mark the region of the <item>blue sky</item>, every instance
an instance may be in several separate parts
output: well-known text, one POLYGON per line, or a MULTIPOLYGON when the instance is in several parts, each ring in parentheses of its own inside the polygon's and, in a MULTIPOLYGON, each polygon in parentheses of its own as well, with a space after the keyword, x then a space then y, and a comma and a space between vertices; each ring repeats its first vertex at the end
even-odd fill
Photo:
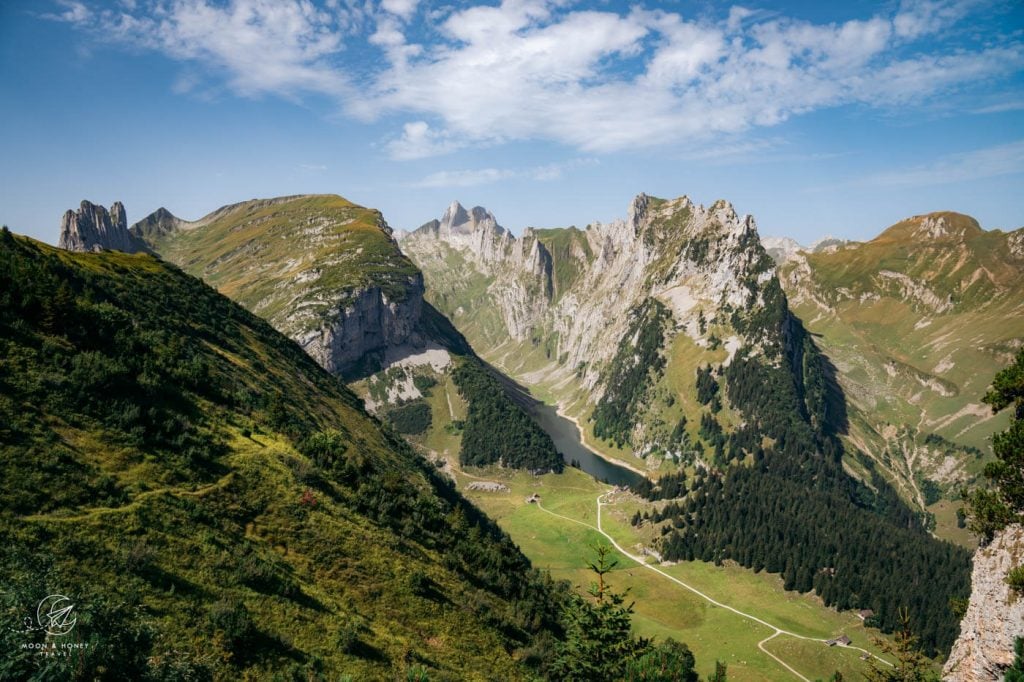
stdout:
POLYGON ((684 194, 705 205, 721 197, 756 217, 762 235, 794 237, 805 243, 827 234, 865 240, 906 215, 953 209, 976 216, 986 228, 1024 226, 1024 4, 1011 0, 890 0, 872 3, 764 2, 725 3, 514 0, 484 4, 422 0, 129 0, 109 1, 0 2, 0 220, 18 232, 55 242, 61 213, 85 198, 104 205, 123 200, 131 222, 162 206, 189 220, 236 200, 298 193, 331 192, 381 210, 393 228, 412 228, 440 214, 451 200, 489 207, 506 227, 582 225, 622 217, 637 192, 670 198, 684 194))

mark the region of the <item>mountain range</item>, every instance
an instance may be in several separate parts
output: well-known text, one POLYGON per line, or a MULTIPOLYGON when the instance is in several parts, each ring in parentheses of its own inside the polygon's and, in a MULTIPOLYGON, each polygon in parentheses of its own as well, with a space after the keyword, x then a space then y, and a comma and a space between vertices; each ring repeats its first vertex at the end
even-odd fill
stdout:
POLYGON ((826 238, 806 250, 791 240, 761 240, 752 216, 739 216, 726 200, 704 207, 685 197, 669 200, 639 194, 621 221, 555 229, 526 229, 516 237, 485 209, 452 203, 440 217, 397 237, 379 213, 333 195, 303 195, 228 205, 196 221, 181 220, 163 208, 127 229, 120 203, 109 212, 87 203, 64 217, 60 245, 79 251, 111 249, 156 254, 209 284, 289 337, 323 369, 348 383, 363 405, 439 466, 499 466, 559 472, 563 461, 538 419, 538 397, 578 423, 585 444, 611 461, 648 476, 634 491, 651 501, 651 512, 633 522, 657 524, 665 559, 727 562, 782 575, 787 589, 816 592, 829 607, 872 609, 882 630, 893 630, 909 594, 914 627, 929 653, 947 652, 958 631, 947 602, 969 592, 968 553, 934 536, 972 546, 955 513, 961 487, 972 485, 989 456, 988 437, 1005 426, 1005 417, 991 417, 978 401, 990 378, 1024 341, 1020 312, 1024 232, 985 231, 966 215, 939 213, 909 218, 865 243, 826 238), (910 585, 894 576, 919 575, 910 585))

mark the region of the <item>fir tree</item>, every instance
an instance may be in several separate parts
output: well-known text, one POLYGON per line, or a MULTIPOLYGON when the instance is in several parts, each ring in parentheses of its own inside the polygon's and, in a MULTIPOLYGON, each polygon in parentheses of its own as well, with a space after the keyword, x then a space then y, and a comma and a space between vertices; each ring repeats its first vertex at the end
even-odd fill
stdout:
POLYGON ((995 414, 1012 405, 1014 411, 1009 429, 993 436, 993 450, 997 459, 986 466, 984 472, 992 486, 989 490, 979 489, 967 497, 970 514, 969 528, 981 537, 984 542, 990 542, 995 533, 1011 523, 1024 521, 1024 349, 1020 349, 1011 366, 999 372, 994 378, 991 389, 982 400, 990 406, 995 414))
POLYGON ((1024 682, 1024 637, 1017 637, 1015 641, 1015 659, 1013 664, 1006 672, 1004 678, 1004 682, 1024 682))
POLYGON ((873 641, 883 652, 896 658, 896 663, 892 666, 881 663, 875 658, 871 658, 871 670, 865 675, 870 682, 937 682, 941 678, 930 666, 928 660, 918 647, 918 640, 911 630, 909 614, 902 608, 899 612, 900 625, 892 642, 874 636, 873 641))
POLYGON ((599 545, 593 548, 597 555, 596 560, 586 563, 598 578, 588 591, 592 601, 576 594, 570 599, 564 614, 566 636, 554 666, 554 676, 561 680, 586 682, 621 679, 625 676, 627 665, 649 649, 649 641, 633 637, 631 629, 632 604, 626 605, 624 595, 610 590, 604 577, 617 565, 617 561, 610 559, 611 548, 606 545, 599 545))

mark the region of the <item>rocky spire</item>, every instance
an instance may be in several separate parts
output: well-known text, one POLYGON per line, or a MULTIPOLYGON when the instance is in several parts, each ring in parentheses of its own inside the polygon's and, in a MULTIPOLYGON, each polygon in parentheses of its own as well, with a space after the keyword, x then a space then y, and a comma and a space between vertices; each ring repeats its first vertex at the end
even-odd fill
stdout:
POLYGON ((117 250, 129 253, 150 252, 145 244, 128 231, 125 208, 121 202, 114 202, 109 212, 103 207, 83 200, 78 211, 68 210, 62 218, 60 235, 58 244, 61 248, 81 252, 107 250, 117 250))

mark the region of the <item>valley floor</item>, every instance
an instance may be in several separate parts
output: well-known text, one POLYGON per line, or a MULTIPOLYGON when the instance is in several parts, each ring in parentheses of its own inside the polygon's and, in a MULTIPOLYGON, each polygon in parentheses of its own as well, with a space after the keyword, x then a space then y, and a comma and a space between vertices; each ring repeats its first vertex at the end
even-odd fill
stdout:
POLYGON ((507 531, 537 567, 549 570, 556 579, 566 579, 582 590, 592 581, 585 562, 593 557, 592 546, 602 543, 615 545, 618 564, 608 581, 615 591, 628 591, 628 600, 635 602, 634 627, 641 636, 675 639, 687 643, 695 653, 701 673, 712 670, 715 659, 728 663, 730 680, 801 680, 826 679, 838 670, 847 679, 859 679, 870 666, 861 655, 882 653, 870 640, 878 631, 867 631, 854 613, 840 613, 825 607, 815 596, 783 591, 781 578, 727 564, 720 567, 698 561, 659 565, 652 557, 643 558, 643 546, 650 547, 650 537, 629 524, 630 516, 645 503, 629 493, 619 493, 570 467, 564 474, 538 476, 494 468, 465 472, 453 467, 460 489, 507 531), (509 492, 466 491, 469 482, 482 479, 504 482, 509 492), (824 641, 846 633, 853 645, 830 647, 824 641), (537 504, 526 500, 535 494, 539 496, 537 504))

